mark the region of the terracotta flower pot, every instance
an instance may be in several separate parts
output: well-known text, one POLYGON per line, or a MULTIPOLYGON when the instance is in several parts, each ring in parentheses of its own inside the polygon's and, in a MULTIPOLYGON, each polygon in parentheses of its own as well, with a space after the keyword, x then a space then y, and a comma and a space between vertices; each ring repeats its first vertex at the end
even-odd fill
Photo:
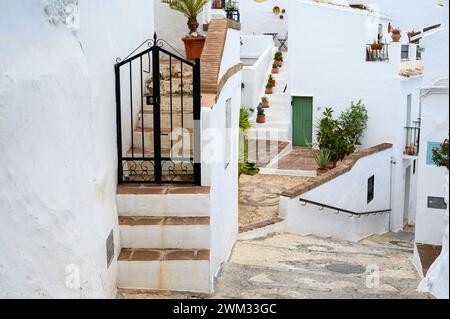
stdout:
POLYGON ((206 38, 206 37, 201 36, 195 37, 191 37, 189 36, 182 39, 185 45, 186 52, 186 56, 188 60, 193 61, 198 58, 200 58, 205 44, 206 38))
POLYGON ((371 44, 371 49, 374 51, 378 51, 382 50, 384 45, 380 43, 375 43, 371 44))
POLYGON ((278 74, 279 73, 279 69, 277 68, 273 68, 272 70, 272 74, 278 74))
POLYGON ((401 37, 402 37, 400 33, 392 33, 391 36, 393 42, 400 42, 401 37))
POLYGON ((263 108, 270 108, 270 106, 269 101, 262 101, 261 103, 263 108))
POLYGON ((278 67, 282 67, 283 65, 283 61, 275 61, 275 63, 278 67))
POLYGON ((214 0, 214 4, 213 5, 215 9, 222 9, 222 0, 214 0))
POLYGON ((324 167, 327 169, 332 170, 330 169, 335 169, 337 166, 337 161, 334 161, 329 163, 324 167))
POLYGON ((276 80, 270 80, 267 82, 273 86, 271 87, 275 87, 276 85, 276 80))
POLYGON ((266 116, 264 115, 257 115, 257 123, 258 123, 262 124, 266 122, 266 116))
POLYGON ((268 95, 273 94, 273 88, 266 88, 265 93, 266 94, 268 95))

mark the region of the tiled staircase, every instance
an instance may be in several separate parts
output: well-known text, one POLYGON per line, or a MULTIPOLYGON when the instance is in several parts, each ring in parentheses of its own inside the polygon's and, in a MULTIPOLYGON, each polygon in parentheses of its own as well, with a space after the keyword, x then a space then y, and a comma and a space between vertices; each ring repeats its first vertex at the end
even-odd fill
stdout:
POLYGON ((118 260, 118 285, 120 289, 184 291, 204 293, 212 293, 213 281, 210 268, 210 191, 209 187, 141 186, 120 186, 117 195, 121 243, 122 250, 118 260))
MULTIPOLYGON (((118 285, 120 289, 143 290, 162 290, 207 293, 212 291, 213 281, 210 268, 210 211, 210 188, 186 185, 180 186, 157 186, 124 184, 118 187, 117 204, 119 219, 121 251, 118 261, 118 285)), ((190 160, 193 154, 193 75, 192 68, 172 59, 172 61, 161 61, 160 66, 161 75, 160 79, 161 101, 160 123, 161 129, 161 157, 173 159, 169 161, 162 159, 163 181, 179 182, 192 179, 193 173, 190 160)), ((154 157, 154 115, 153 106, 146 103, 153 94, 153 79, 145 81, 144 107, 139 109, 133 128, 132 146, 127 153, 129 157, 154 157)), ((128 165, 152 165, 148 161, 144 164, 137 160, 128 165)), ((130 182, 134 176, 129 176, 130 182)), ((127 167, 132 172, 132 167, 127 167)))
MULTIPOLYGON (((193 72, 191 67, 180 63, 172 59, 173 61, 161 60, 160 69, 161 73, 160 82, 161 97, 160 101, 161 107, 160 117, 161 133, 161 157, 181 159, 163 163, 163 180, 165 171, 172 182, 192 179, 193 173, 193 167, 189 160, 193 155, 193 129, 194 125, 193 114, 193 72)), ((138 113, 133 128, 132 146, 126 152, 127 157, 154 157, 154 113, 153 106, 147 104, 148 97, 153 96, 153 79, 151 78, 145 82, 144 107, 138 106, 138 113)), ((135 181, 136 177, 133 173, 134 169, 138 171, 138 177, 148 172, 141 173, 140 168, 152 166, 152 163, 138 161, 128 162, 124 166, 126 181, 135 181)), ((145 181, 152 180, 152 176, 143 176, 145 181)))

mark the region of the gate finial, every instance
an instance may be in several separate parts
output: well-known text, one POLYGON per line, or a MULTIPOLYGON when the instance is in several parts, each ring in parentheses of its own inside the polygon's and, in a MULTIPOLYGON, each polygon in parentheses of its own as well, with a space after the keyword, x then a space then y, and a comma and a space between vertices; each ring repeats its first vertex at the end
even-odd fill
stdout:
POLYGON ((154 37, 153 37, 154 39, 155 45, 157 40, 157 35, 155 31, 154 33, 154 37))

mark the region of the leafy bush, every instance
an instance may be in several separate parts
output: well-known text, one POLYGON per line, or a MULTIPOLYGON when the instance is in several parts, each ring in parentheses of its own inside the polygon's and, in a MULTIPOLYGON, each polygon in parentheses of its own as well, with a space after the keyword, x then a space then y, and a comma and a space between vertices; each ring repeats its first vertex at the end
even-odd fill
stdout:
POLYGON ((239 157, 239 176, 244 175, 248 175, 252 176, 258 174, 259 170, 254 163, 248 163, 248 146, 246 140, 245 134, 251 129, 252 125, 250 121, 250 109, 246 107, 241 107, 240 112, 240 122, 239 124, 241 132, 240 136, 239 157))
POLYGON ((354 145, 351 140, 346 134, 344 129, 339 119, 334 119, 333 114, 334 112, 332 108, 327 108, 323 114, 323 118, 319 121, 317 129, 318 129, 317 137, 318 141, 318 145, 321 150, 326 149, 330 151, 330 161, 335 162, 343 159, 354 151, 354 145))
POLYGON ((351 140, 354 145, 360 144, 360 139, 367 128, 369 118, 368 113, 366 106, 362 103, 362 99, 356 103, 352 102, 350 109, 349 109, 341 114, 339 119, 345 135, 351 140))

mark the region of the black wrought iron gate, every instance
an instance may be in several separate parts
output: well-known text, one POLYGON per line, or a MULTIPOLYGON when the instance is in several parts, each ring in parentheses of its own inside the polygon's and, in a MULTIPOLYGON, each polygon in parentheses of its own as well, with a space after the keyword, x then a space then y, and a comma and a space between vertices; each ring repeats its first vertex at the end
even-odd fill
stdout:
POLYGON ((118 168, 118 177, 119 183, 152 183, 156 184, 173 183, 201 184, 201 155, 200 121, 201 111, 200 80, 200 59, 193 62, 187 60, 181 55, 170 51, 177 51, 165 41, 155 35, 153 39, 145 41, 125 59, 117 59, 115 67, 117 112, 118 168))

